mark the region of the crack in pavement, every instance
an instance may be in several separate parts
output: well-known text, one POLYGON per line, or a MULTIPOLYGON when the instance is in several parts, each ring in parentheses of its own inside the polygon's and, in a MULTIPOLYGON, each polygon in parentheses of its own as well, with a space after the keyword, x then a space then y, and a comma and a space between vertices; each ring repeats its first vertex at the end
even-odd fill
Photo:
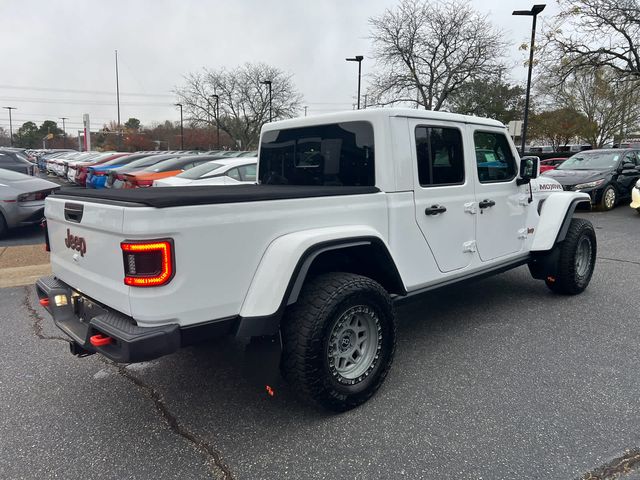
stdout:
POLYGON ((632 472, 640 466, 640 449, 634 448, 625 451, 625 454, 612 460, 608 463, 600 466, 591 471, 584 474, 577 480, 613 480, 620 477, 620 475, 632 472))
POLYGON ((604 260, 614 261, 623 263, 627 263, 636 265, 640 265, 640 262, 627 260, 619 259, 615 258, 605 257, 598 256, 597 259, 604 260))
POLYGON ((222 473, 224 480, 233 480, 232 472, 222 459, 220 452, 216 450, 213 446, 184 427, 170 410, 164 401, 161 394, 157 390, 134 375, 123 366, 111 362, 105 358, 101 357, 100 359, 103 363, 115 367, 118 373, 144 391, 152 401, 157 411, 169 426, 173 432, 187 440, 196 448, 208 456, 213 463, 213 466, 222 473))
MULTIPOLYGON (((224 462, 220 453, 214 447, 182 425, 171 411, 164 401, 160 393, 141 379, 133 375, 130 371, 126 370, 126 366, 119 365, 99 355, 99 360, 108 365, 115 368, 118 374, 144 391, 151 400, 156 410, 172 431, 186 440, 198 450, 205 454, 210 461, 208 462, 211 473, 215 475, 216 471, 221 471, 223 480, 233 480, 233 475, 229 468, 224 462)), ((68 339, 61 337, 44 335, 42 323, 44 319, 31 304, 29 297, 30 289, 24 286, 25 295, 22 303, 32 321, 32 328, 36 337, 42 340, 57 340, 71 343, 68 339)))
POLYGON ((59 336, 49 336, 43 334, 43 328, 42 323, 44 320, 31 304, 29 300, 29 293, 30 295, 29 287, 24 286, 24 290, 25 294, 23 301, 23 305, 27 311, 29 316, 32 321, 32 328, 34 333, 39 339, 44 340, 57 340, 66 342, 70 344, 70 340, 59 336))

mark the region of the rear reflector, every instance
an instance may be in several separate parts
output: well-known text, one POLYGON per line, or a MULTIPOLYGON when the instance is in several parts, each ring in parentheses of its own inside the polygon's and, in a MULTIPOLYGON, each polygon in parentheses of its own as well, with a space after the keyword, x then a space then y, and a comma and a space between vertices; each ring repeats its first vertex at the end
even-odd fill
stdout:
POLYGON ((126 285, 138 287, 152 287, 165 285, 174 277, 173 239, 163 239, 161 240, 126 242, 122 242, 121 247, 123 254, 125 276, 124 281, 126 285))

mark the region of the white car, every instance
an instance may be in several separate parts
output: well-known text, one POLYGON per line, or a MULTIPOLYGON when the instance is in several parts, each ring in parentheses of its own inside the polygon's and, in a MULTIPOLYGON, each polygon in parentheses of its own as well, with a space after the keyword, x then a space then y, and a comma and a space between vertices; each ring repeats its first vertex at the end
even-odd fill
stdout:
POLYGON ((631 192, 632 200, 630 207, 636 209, 640 214, 640 178, 636 183, 631 192))
POLYGON ((227 185, 250 184, 256 183, 257 157, 239 157, 241 158, 217 159, 194 167, 176 176, 154 181, 153 186, 158 187, 193 186, 214 185, 227 185))
MULTIPOLYGON (((246 349, 254 349, 252 369, 269 386, 280 368, 295 390, 333 411, 345 411, 366 402, 379 389, 390 369, 396 345, 394 303, 446 286, 481 289, 483 285, 470 286, 464 282, 528 264, 531 275, 557 294, 576 295, 588 288, 596 261, 597 241, 594 227, 588 220, 572 216, 577 205, 591 202, 588 193, 564 190, 555 179, 539 176, 538 158, 520 159, 504 124, 494 120, 428 110, 383 108, 359 110, 266 123, 261 129, 257 185, 124 189, 120 190, 66 189, 47 198, 45 210, 53 276, 41 278, 36 285, 40 302, 71 341, 71 352, 79 356, 98 353, 121 363, 141 362, 169 354, 189 344, 225 334, 249 340, 246 349)), ((513 310, 515 320, 539 314, 533 307, 513 310)), ((537 286, 521 277, 514 288, 524 291, 537 286)), ((491 301, 478 301, 477 309, 491 308, 491 301)), ((421 316, 432 321, 432 311, 421 316)))

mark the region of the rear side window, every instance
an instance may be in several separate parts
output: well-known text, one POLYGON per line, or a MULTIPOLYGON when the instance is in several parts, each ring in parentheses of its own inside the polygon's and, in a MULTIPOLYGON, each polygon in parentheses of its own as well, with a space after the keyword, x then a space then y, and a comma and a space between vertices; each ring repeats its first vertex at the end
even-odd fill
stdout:
POLYGON ((271 184, 344 186, 375 186, 374 161, 374 138, 372 125, 367 122, 357 121, 264 132, 261 141, 259 175, 260 183, 271 184))
POLYGON ((482 183, 488 183, 506 181, 512 180, 516 175, 516 162, 507 139, 503 133, 475 131, 474 136, 474 140, 476 157, 479 180, 482 183))
POLYGON ((449 128, 418 126, 415 131, 419 182, 421 186, 452 185, 464 183, 465 176, 464 165, 463 145, 461 132, 454 128, 449 128))

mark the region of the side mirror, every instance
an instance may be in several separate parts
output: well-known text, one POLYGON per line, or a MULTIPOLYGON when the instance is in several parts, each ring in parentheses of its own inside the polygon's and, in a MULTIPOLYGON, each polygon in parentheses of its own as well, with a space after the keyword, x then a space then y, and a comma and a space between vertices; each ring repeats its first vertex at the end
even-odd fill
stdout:
POLYGON ((531 179, 537 178, 538 175, 540 158, 536 156, 526 156, 521 158, 520 166, 519 177, 516 181, 517 185, 524 185, 530 183, 531 179))
POLYGON ((625 171, 634 170, 636 169, 636 165, 634 163, 628 162, 624 162, 621 167, 621 171, 625 171))

